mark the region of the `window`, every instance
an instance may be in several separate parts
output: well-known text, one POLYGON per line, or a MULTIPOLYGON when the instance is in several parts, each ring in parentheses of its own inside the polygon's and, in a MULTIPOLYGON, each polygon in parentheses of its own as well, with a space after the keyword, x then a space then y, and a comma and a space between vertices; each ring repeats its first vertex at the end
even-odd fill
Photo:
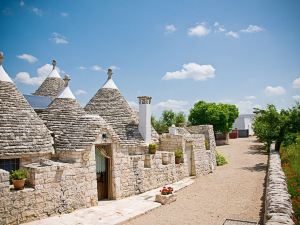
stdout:
POLYGON ((14 159, 0 159, 0 169, 7 170, 5 171, 11 172, 13 170, 19 169, 20 161, 19 157, 14 159))

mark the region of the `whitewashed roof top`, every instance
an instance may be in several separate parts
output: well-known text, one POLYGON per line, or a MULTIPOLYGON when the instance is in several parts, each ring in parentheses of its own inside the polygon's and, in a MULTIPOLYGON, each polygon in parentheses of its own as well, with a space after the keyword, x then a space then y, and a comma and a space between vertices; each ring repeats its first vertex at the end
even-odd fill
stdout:
POLYGON ((0 81, 10 82, 13 83, 13 82, 9 76, 4 69, 2 65, 0 65, 0 81))
POLYGON ((116 85, 112 79, 108 79, 105 84, 104 84, 102 88, 103 88, 118 89, 116 85))
POLYGON ((108 78, 104 85, 103 84, 102 88, 113 89, 117 89, 118 91, 118 89, 116 85, 112 79, 112 75, 113 75, 112 69, 108 69, 107 76, 108 74, 108 78))
POLYGON ((50 73, 48 76, 48 77, 61 78, 61 77, 57 70, 54 68, 50 73))
POLYGON ((57 98, 66 98, 75 99, 75 97, 69 87, 68 85, 67 88, 66 86, 62 92, 61 92, 57 98))

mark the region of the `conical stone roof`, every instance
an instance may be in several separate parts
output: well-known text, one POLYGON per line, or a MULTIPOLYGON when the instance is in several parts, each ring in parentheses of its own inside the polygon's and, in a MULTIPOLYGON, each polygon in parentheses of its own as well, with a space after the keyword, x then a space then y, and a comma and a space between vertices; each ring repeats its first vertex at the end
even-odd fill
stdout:
POLYGON ((92 99, 91 99, 85 107, 85 111, 90 114, 95 114, 99 115, 110 125, 111 125, 123 143, 132 144, 136 144, 144 142, 143 138, 140 133, 138 129, 138 120, 135 113, 129 105, 116 86, 113 81, 111 77, 111 69, 108 73, 108 79, 102 88, 101 87, 92 99))
POLYGON ((74 96, 68 85, 69 79, 66 75, 64 80, 65 84, 65 87, 58 97, 56 97, 48 107, 39 115, 44 121, 49 130, 55 134, 55 136, 61 135, 64 132, 62 131, 86 112, 84 110, 74 96))
POLYGON ((25 153, 34 153, 53 152, 52 139, 49 131, 42 121, 30 106, 24 97, 19 91, 6 73, 2 66, 3 54, 0 54, 0 156, 4 156, 21 155, 25 153))
POLYGON ((68 127, 61 136, 58 137, 56 141, 58 151, 66 150, 70 150, 72 151, 76 150, 85 149, 93 144, 99 136, 105 133, 110 136, 110 137, 114 143, 119 141, 118 135, 114 131, 105 121, 105 120, 98 115, 89 115, 87 114, 82 116, 70 125, 68 127))
POLYGON ((64 82, 58 72, 55 67, 56 66, 56 62, 57 61, 53 60, 52 65, 53 65, 53 69, 52 70, 48 76, 43 82, 40 86, 33 94, 33 95, 42 96, 47 96, 53 99, 59 95, 64 88, 64 82))

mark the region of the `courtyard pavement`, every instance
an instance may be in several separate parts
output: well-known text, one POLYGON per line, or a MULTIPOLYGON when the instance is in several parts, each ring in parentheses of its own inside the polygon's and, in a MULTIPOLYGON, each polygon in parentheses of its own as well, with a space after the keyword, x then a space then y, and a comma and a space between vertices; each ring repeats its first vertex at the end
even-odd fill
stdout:
MULTIPOLYGON (((77 210, 69 214, 64 214, 57 216, 55 216, 44 219, 22 224, 25 225, 104 225, 108 225, 117 224, 129 220, 152 210, 156 208, 161 206, 161 204, 154 201, 155 200, 155 196, 161 188, 159 188, 134 196, 119 200, 99 201, 99 205, 96 207, 92 207, 90 208, 77 210)), ((191 178, 186 178, 180 181, 166 186, 172 186, 175 192, 181 189, 190 185, 194 182, 194 177, 189 177, 191 178)))

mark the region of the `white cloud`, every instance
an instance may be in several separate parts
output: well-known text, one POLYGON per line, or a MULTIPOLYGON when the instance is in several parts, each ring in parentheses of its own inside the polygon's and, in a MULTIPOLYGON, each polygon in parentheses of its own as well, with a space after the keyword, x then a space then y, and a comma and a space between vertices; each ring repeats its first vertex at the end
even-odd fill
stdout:
POLYGON ((171 24, 167 24, 165 27, 166 34, 167 33, 172 33, 176 31, 177 29, 175 25, 171 24))
POLYGON ((42 16, 43 15, 43 11, 40 9, 36 7, 32 7, 31 10, 33 13, 39 16, 42 16))
POLYGON ((223 27, 225 26, 220 25, 220 23, 219 22, 215 22, 214 24, 215 30, 215 32, 220 32, 221 33, 226 31, 227 30, 223 27))
POLYGON ((253 100, 257 98, 254 96, 245 96, 245 99, 248 100, 253 100))
POLYGON ((225 35, 229 37, 235 38, 235 39, 239 38, 239 34, 238 33, 233 31, 230 31, 225 34, 225 35))
POLYGON ((96 71, 104 71, 102 67, 98 65, 93 65, 91 68, 91 70, 96 71))
POLYGON ((88 69, 84 66, 79 66, 78 68, 79 70, 83 70, 88 69))
POLYGON ((285 94, 285 92, 286 92, 284 88, 280 86, 273 87, 271 86, 267 86, 265 89, 265 94, 268 96, 277 96, 285 94))
POLYGON ((190 105, 188 101, 178 100, 169 99, 165 101, 162 101, 154 105, 153 106, 153 112, 162 112, 164 110, 173 110, 175 112, 181 112, 179 111, 187 112, 189 108, 190 105))
MULTIPOLYGON (((16 76, 15 80, 22 83, 30 85, 40 85, 49 74, 52 70, 53 66, 49 64, 45 64, 45 65, 37 69, 37 76, 34 77, 29 74, 28 72, 19 72, 16 76)), ((57 66, 56 69, 59 73, 60 71, 60 70, 57 66)))
POLYGON ((172 72, 168 72, 164 75, 162 79, 164 80, 179 79, 192 79, 196 81, 204 81, 210 78, 214 78, 215 76, 215 69, 210 65, 200 65, 196 63, 187 63, 189 64, 184 64, 181 70, 179 71, 172 72))
POLYGON ((255 33, 260 32, 264 30, 263 28, 256 25, 249 25, 246 29, 242 29, 241 32, 246 33, 255 33))
POLYGON ((61 17, 68 17, 69 15, 70 14, 66 12, 62 12, 60 13, 61 17))
POLYGON ((21 54, 23 55, 18 55, 17 58, 27 61, 29 63, 34 63, 38 61, 39 60, 35 57, 29 54, 21 54))
POLYGON ((75 96, 76 94, 78 96, 87 94, 87 92, 85 90, 79 89, 75 92, 75 96))
POLYGON ((25 5, 24 1, 21 0, 19 4, 21 7, 25 5))
POLYGON ((202 37, 208 35, 210 33, 210 29, 206 27, 205 23, 200 23, 202 24, 197 25, 194 27, 189 28, 188 33, 189 36, 193 36, 202 37))
POLYGON ((57 44, 67 44, 69 43, 66 38, 66 37, 58 33, 54 32, 51 37, 50 40, 57 44))
POLYGON ((114 70, 119 70, 120 68, 114 65, 112 65, 108 67, 111 69, 114 70))
POLYGON ((299 95, 292 96, 293 99, 297 101, 300 101, 300 95, 299 95))
POLYGON ((293 82, 293 88, 300 88, 300 77, 296 78, 293 82))
POLYGON ((253 113, 253 108, 261 108, 261 106, 257 104, 255 104, 251 101, 250 100, 246 100, 246 101, 243 100, 236 103, 237 108, 238 107, 240 115, 241 114, 249 114, 253 113))

